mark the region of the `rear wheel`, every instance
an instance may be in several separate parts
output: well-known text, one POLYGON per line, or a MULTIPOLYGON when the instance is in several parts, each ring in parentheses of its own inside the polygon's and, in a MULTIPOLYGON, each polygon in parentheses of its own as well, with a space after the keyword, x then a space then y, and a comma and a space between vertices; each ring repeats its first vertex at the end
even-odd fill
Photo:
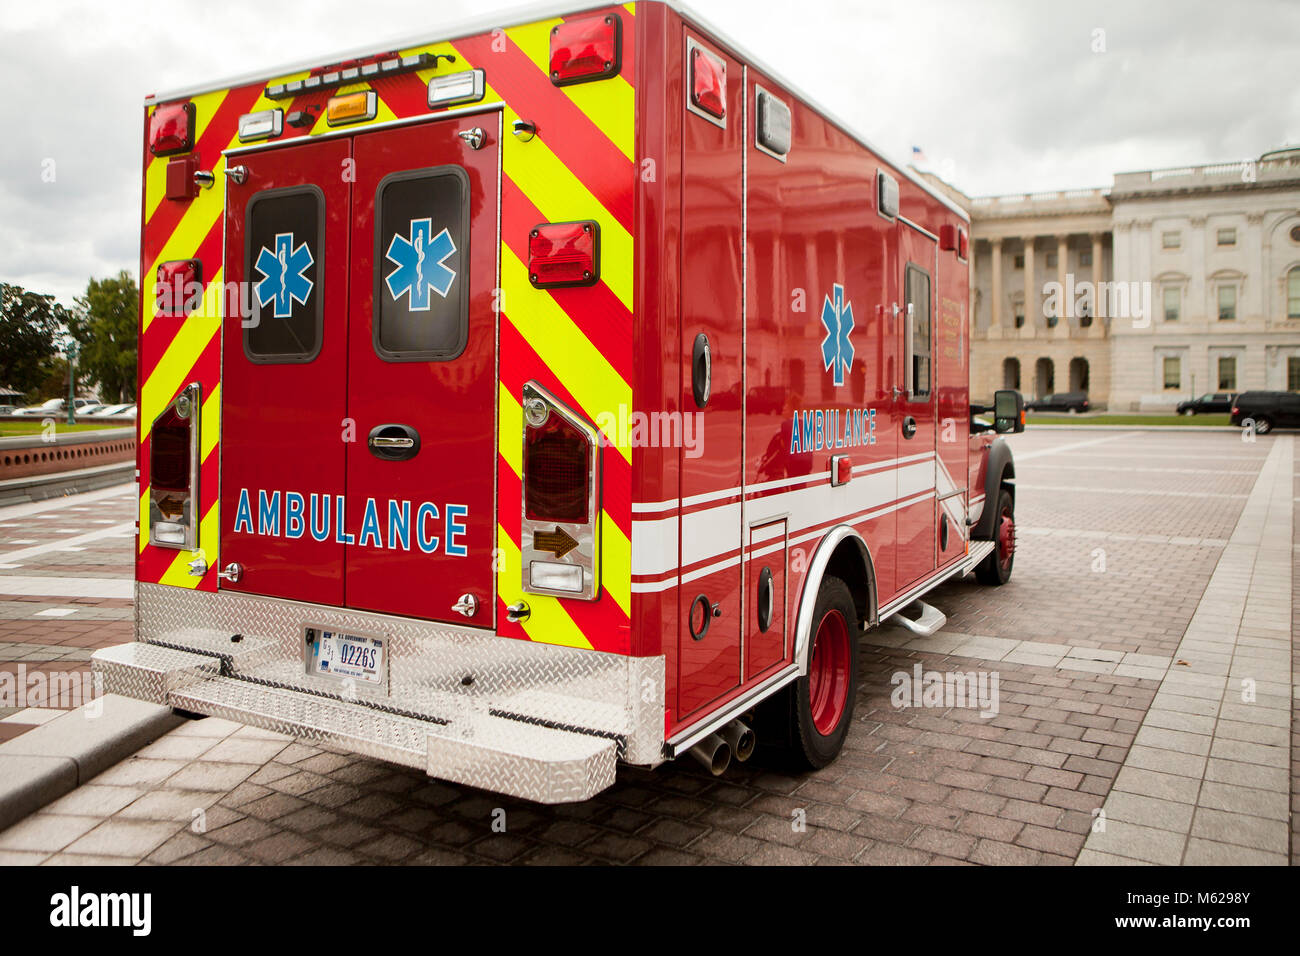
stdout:
POLYGON ((1194 409, 1190 408, 1185 408, 1179 413, 1185 416, 1190 416, 1195 414, 1194 409))
POLYGON ((1014 513, 1014 499, 1009 491, 1004 488, 999 491, 996 516, 994 527, 995 549, 976 567, 976 577, 979 582, 987 585, 1000 586, 1010 579, 1014 562, 1016 539, 1014 513))
POLYGON ((839 755, 851 724, 857 690, 859 621, 852 593, 842 579, 828 575, 822 579, 814 611, 808 672, 764 704, 761 725, 773 733, 759 732, 759 743, 766 749, 775 750, 784 763, 797 770, 819 769, 828 765, 839 755))
POLYGON ((1273 423, 1267 416, 1257 416, 1254 420, 1254 432, 1257 434, 1267 434, 1273 429, 1273 423))

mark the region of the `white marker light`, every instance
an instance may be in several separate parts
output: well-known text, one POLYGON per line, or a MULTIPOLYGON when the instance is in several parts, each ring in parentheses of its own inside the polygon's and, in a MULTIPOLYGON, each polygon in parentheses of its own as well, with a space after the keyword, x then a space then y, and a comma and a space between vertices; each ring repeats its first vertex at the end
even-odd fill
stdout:
POLYGON ((428 88, 428 104, 430 108, 478 101, 484 98, 485 84, 485 72, 481 68, 457 73, 437 76, 430 80, 428 88))
POLYGON ((263 140, 277 137, 281 135, 283 128, 283 113, 281 109, 276 108, 241 115, 238 122, 238 137, 241 142, 247 142, 263 140))
POLYGON ((584 570, 581 566, 533 560, 530 564, 530 586, 535 589, 540 589, 578 593, 582 592, 584 570))
POLYGON ((153 539, 158 542, 183 546, 186 542, 188 530, 187 526, 178 523, 158 521, 153 524, 151 529, 153 539))

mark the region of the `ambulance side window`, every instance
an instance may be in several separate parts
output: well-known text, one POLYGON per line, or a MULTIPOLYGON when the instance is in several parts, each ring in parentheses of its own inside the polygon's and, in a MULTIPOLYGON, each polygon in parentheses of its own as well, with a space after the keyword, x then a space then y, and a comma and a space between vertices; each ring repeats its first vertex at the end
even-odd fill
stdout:
POLYGON ((931 353, 931 278, 922 268, 909 264, 906 271, 906 302, 913 309, 912 360, 912 390, 914 397, 927 399, 931 391, 930 357, 931 353))
POLYGON ((450 165, 391 174, 382 180, 376 191, 373 315, 373 345, 378 356, 387 361, 449 361, 459 356, 466 348, 468 333, 469 204, 470 190, 468 177, 463 167, 450 165))
POLYGON ((248 317, 242 321, 244 352, 250 361, 261 364, 308 363, 320 353, 323 319, 322 304, 324 196, 320 189, 311 185, 263 191, 249 200, 246 215, 245 275, 251 284, 248 317))

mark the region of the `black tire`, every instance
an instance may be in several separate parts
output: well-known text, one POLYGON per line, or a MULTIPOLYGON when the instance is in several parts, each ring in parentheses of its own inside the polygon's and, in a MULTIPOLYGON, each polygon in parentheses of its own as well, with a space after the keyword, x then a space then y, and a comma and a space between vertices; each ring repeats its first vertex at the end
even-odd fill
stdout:
POLYGON ((993 586, 1000 586, 1009 580, 1013 569, 1015 553, 1014 498, 1006 488, 1002 488, 998 495, 996 517, 993 529, 995 548, 975 569, 976 579, 983 584, 993 586), (1003 535, 1009 533, 1009 553, 1003 542, 1003 535), (1011 520, 1009 532, 1004 528, 1004 523, 1007 519, 1011 520))
POLYGON ((1273 430, 1273 422, 1266 416, 1261 416, 1255 417, 1253 426, 1255 434, 1267 434, 1273 430))
POLYGON ((1191 416, 1195 414, 1195 410, 1191 408, 1185 408, 1178 413, 1184 416, 1191 416))
MULTIPOLYGON (((814 611, 808 672, 763 703, 757 716, 757 734, 760 747, 788 769, 795 771, 817 770, 829 765, 839 755, 851 726, 858 687, 858 672, 860 628, 852 593, 846 583, 838 577, 827 575, 822 579, 814 611), (818 688, 814 688, 813 656, 818 640, 820 622, 839 614, 847 633, 846 658, 833 670, 842 671, 842 682, 834 680, 834 696, 845 695, 833 725, 819 730, 813 697, 818 688)), ((820 716, 826 720, 837 708, 819 709, 820 716)))

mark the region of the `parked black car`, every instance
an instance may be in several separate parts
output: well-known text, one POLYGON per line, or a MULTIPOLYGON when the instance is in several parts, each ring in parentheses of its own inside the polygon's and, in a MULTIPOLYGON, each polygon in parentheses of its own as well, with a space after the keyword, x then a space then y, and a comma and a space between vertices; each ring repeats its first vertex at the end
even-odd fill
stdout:
POLYGON ((1300 428, 1300 393, 1277 391, 1248 391, 1237 396, 1230 411, 1232 425, 1241 425, 1252 421, 1255 433, 1265 434, 1276 428, 1300 428))
POLYGON ((1030 411, 1063 411, 1084 412, 1090 408, 1086 392, 1067 392, 1065 393, 1053 393, 1041 398, 1027 402, 1025 408, 1030 411))
POLYGON ((1199 397, 1178 403, 1176 410, 1179 415, 1192 415, 1206 413, 1230 413, 1236 394, 1229 392, 1217 392, 1213 393, 1207 393, 1199 397))

